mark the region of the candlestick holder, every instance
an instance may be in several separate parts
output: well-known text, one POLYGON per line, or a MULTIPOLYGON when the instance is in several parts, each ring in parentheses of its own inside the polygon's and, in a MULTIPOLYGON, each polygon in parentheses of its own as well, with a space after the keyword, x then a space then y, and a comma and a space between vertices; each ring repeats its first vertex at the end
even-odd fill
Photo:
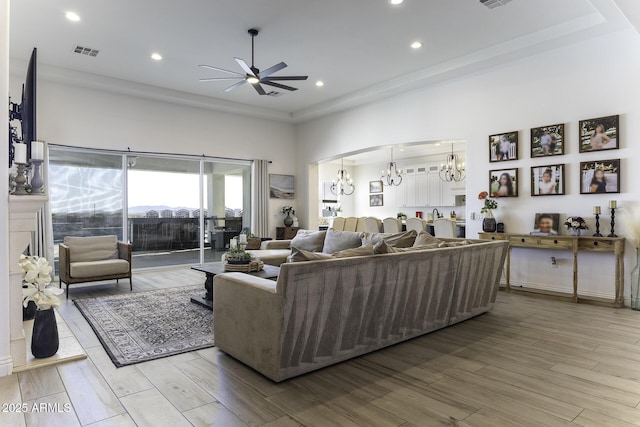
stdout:
POLYGON ((611 227, 611 231, 609 235, 606 237, 619 237, 615 234, 614 230, 615 222, 615 208, 611 208, 611 221, 610 223, 611 227))
POLYGON ((596 232, 592 235, 595 237, 602 237, 602 235, 600 232, 600 228, 599 230, 600 224, 599 219, 600 215, 599 214, 595 214, 595 218, 596 232))
POLYGON ((44 186, 44 182, 40 173, 40 166, 43 162, 43 160, 31 159, 31 163, 33 164, 33 175, 31 181, 32 190, 31 195, 42 195, 42 190, 44 186))
POLYGON ((14 181, 16 185, 15 189, 13 193, 15 195, 28 195, 25 189, 25 184, 27 180, 25 174, 25 163, 14 162, 17 166, 17 173, 14 181))

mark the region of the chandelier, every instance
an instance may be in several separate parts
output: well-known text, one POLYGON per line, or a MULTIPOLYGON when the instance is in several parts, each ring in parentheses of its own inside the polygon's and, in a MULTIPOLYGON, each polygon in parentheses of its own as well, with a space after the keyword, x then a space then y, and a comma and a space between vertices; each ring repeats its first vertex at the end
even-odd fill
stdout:
POLYGON ((383 169, 381 179, 383 181, 383 185, 393 186, 397 186, 401 184, 403 177, 402 178, 403 171, 397 169, 397 164, 393 160, 393 148, 391 148, 391 160, 388 164, 386 170, 383 169))
POLYGON ((341 168, 337 174, 337 180, 334 180, 331 185, 330 190, 334 195, 350 195, 354 193, 355 187, 351 178, 348 172, 344 169, 343 158, 341 161, 341 168))
POLYGON ((442 181, 449 182, 455 181, 456 182, 464 180, 466 175, 464 162, 460 162, 458 155, 453 153, 453 143, 452 148, 451 154, 447 155, 446 162, 442 164, 439 174, 442 181))

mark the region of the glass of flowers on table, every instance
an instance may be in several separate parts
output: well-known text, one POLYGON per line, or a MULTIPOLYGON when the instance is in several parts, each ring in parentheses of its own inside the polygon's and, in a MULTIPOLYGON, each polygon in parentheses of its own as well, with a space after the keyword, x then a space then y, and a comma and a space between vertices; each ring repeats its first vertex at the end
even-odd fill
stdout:
POLYGON ((582 217, 576 216, 570 216, 565 220, 564 224, 571 233, 573 235, 580 236, 581 230, 585 230, 589 228, 585 221, 582 217))

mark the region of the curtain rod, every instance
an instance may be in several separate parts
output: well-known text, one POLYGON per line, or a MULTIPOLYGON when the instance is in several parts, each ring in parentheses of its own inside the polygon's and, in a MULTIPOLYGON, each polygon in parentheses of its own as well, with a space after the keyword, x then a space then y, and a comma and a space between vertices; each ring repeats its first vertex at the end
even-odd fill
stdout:
MULTIPOLYGON (((82 150, 88 150, 107 153, 118 154, 127 154, 152 155, 171 156, 190 157, 196 159, 204 158, 216 160, 238 161, 251 162, 255 159, 246 159, 238 158, 213 156, 188 154, 156 152, 140 151, 132 151, 128 146, 126 151, 122 150, 118 150, 95 148, 80 147, 60 144, 48 144, 49 146, 75 149, 82 150)), ((268 164, 272 164, 272 160, 268 160, 268 164)))

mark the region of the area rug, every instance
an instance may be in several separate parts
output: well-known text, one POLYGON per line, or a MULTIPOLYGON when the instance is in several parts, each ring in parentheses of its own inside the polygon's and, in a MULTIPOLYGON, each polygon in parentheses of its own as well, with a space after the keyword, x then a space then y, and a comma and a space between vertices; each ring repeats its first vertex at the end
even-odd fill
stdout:
POLYGON ((214 346, 213 321, 213 312, 190 301, 191 296, 205 293, 202 285, 141 292, 95 298, 77 299, 73 301, 90 325, 115 365, 120 367, 214 346))

